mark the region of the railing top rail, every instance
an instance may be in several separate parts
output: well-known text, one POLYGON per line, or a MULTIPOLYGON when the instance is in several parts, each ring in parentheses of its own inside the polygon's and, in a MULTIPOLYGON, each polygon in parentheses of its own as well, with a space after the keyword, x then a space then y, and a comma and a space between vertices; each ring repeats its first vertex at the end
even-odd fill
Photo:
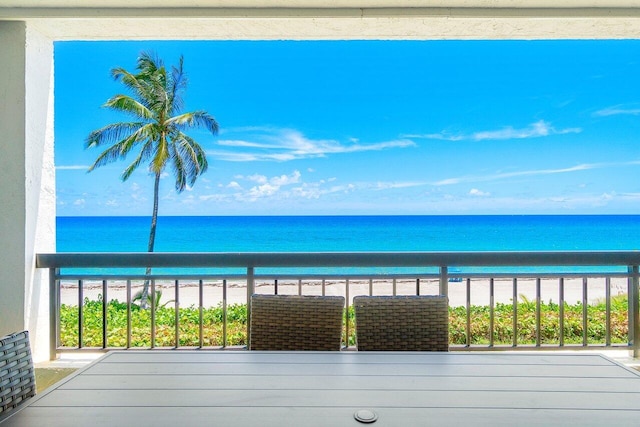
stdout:
POLYGON ((119 268, 142 267, 279 267, 403 267, 458 266, 596 266, 615 265, 619 266, 640 265, 640 251, 512 251, 508 252, 491 251, 487 252, 299 252, 259 253, 217 253, 213 252, 179 253, 160 252, 148 253, 59 253, 36 254, 36 268, 77 268, 106 267, 119 268))

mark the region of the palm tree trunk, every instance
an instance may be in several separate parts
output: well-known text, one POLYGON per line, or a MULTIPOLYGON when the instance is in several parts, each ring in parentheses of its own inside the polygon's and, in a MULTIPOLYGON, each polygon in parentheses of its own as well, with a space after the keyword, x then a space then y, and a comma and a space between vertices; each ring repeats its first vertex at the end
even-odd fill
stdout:
MULTIPOLYGON (((148 252, 154 252, 155 239, 157 224, 159 196, 160 173, 156 173, 154 184, 154 201, 148 246, 148 252)), ((143 309, 148 309, 149 289, 150 280, 148 278, 144 283, 140 306, 143 309)), ((151 267, 147 267, 145 273, 148 277, 151 273, 151 267)), ((152 304, 153 302, 156 296, 152 296, 152 304)))

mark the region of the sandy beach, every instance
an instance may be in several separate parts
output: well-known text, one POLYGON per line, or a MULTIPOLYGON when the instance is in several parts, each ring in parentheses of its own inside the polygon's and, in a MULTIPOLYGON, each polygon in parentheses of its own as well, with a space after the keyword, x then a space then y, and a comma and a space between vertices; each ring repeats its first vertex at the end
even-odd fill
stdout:
MULTIPOLYGON (((347 284, 345 280, 340 281, 328 280, 323 284, 321 280, 299 281, 278 281, 278 294, 289 294, 322 295, 323 291, 327 295, 340 295, 348 297, 350 305, 354 296, 361 295, 416 295, 417 285, 415 280, 399 279, 395 281, 385 280, 352 280, 347 284)), ((471 279, 469 298, 471 305, 490 305, 490 288, 489 279, 471 279)), ((198 306, 199 300, 198 282, 180 281, 178 299, 181 307, 198 306)), ((205 282, 203 289, 203 307, 219 306, 223 300, 223 290, 222 281, 205 282)), ((574 304, 583 300, 583 280, 579 278, 569 278, 564 280, 564 301, 570 304, 574 304)), ((494 280, 494 303, 511 303, 513 299, 513 278, 494 280)), ((448 282, 449 306, 465 306, 467 302, 467 280, 460 282, 448 282)), ((227 304, 245 304, 247 299, 246 283, 228 281, 227 285, 226 298, 227 304)), ((606 294, 606 283, 604 278, 588 278, 587 299, 590 304, 605 300, 606 294)), ((541 279, 541 301, 559 303, 559 279, 541 279)), ((536 301, 536 279, 517 279, 517 295, 519 300, 536 301)), ((126 284, 121 281, 108 282, 107 300, 126 301, 126 284)), ((61 284, 61 304, 78 305, 77 284, 66 283, 61 284)), ((161 305, 167 303, 172 304, 176 297, 174 281, 156 283, 156 288, 162 291, 161 305)), ((98 300, 102 292, 102 282, 85 282, 83 286, 85 299, 98 300)), ((439 285, 437 280, 420 280, 419 291, 421 295, 439 294, 439 285)), ((611 296, 627 294, 627 280, 623 278, 611 278, 611 296)), ((275 283, 256 280, 256 293, 274 294, 275 283)), ((132 296, 142 289, 142 282, 132 283, 132 296)))

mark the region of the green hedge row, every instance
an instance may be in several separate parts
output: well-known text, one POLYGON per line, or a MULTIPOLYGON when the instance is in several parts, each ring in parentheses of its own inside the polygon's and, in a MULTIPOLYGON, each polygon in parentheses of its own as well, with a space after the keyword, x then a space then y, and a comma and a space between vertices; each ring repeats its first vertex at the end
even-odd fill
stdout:
MULTIPOLYGON (((83 307, 83 347, 102 347, 102 322, 103 300, 85 300, 83 307)), ((109 347, 125 347, 127 342, 127 304, 112 300, 107 305, 107 338, 109 347)), ((517 304, 517 344, 536 344, 536 303, 523 298, 517 304)), ((227 346, 246 345, 246 324, 247 314, 246 305, 232 305, 227 307, 227 346)), ((199 310, 196 306, 179 309, 179 346, 199 346, 199 310)), ((175 347, 175 307, 158 306, 156 310, 156 347, 175 347)), ((131 347, 149 347, 151 343, 151 310, 142 310, 133 304, 131 315, 131 347)), ((625 295, 612 298, 610 322, 612 343, 624 343, 628 342, 627 299, 625 295)), ((513 305, 497 303, 494 309, 494 321, 493 332, 495 345, 513 343, 513 305)), ((559 315, 559 306, 552 302, 541 304, 540 333, 542 344, 558 344, 560 340, 559 315)), ((203 346, 223 346, 223 311, 221 307, 203 309, 203 346)), ((606 343, 606 308, 604 302, 587 306, 587 342, 591 344, 606 343)), ((579 302, 574 305, 564 303, 564 343, 583 343, 583 307, 579 302)), ((490 335, 490 308, 486 306, 471 306, 470 311, 471 325, 470 344, 488 344, 490 335)), ((62 305, 60 311, 61 322, 60 329, 61 345, 65 347, 78 347, 78 306, 62 305)), ((467 344, 466 323, 466 307, 451 307, 449 311, 450 329, 450 344, 467 344)), ((355 345, 354 309, 350 307, 348 317, 349 345, 355 345)))

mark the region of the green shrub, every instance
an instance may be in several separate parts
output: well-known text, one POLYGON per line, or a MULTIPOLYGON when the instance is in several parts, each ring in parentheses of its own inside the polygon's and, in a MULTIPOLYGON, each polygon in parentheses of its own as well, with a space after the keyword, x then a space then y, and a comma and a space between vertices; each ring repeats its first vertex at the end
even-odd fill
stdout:
MULTIPOLYGON (((97 300, 84 299, 82 328, 83 338, 83 347, 103 347, 102 322, 103 301, 100 296, 97 300)), ((127 347, 127 304, 112 299, 107 305, 107 343, 109 347, 127 347)), ((536 344, 536 304, 523 298, 517 305, 517 344, 536 344)), ((247 310, 245 303, 227 306, 227 346, 246 346, 247 310)), ((155 347, 175 347, 175 307, 170 306, 158 306, 155 311, 156 329, 155 347)), ((541 303, 540 312, 540 340, 542 344, 560 344, 559 307, 555 302, 541 303)), ((499 303, 494 306, 493 340, 495 345, 511 345, 513 341, 513 305, 499 303)), ((142 310, 136 305, 131 305, 131 347, 151 347, 151 310, 142 310)), ((199 346, 199 326, 200 312, 198 307, 179 308, 179 346, 199 346)), ((203 327, 203 344, 205 346, 223 346, 223 311, 221 306, 202 309, 203 327)), ((616 296, 611 301, 611 343, 626 343, 628 339, 627 296, 616 296)), ((604 343, 606 338, 606 307, 604 301, 587 306, 587 342, 591 344, 604 343)), ((471 327, 470 340, 471 345, 487 345, 490 341, 490 308, 486 306, 470 306, 471 327)), ((62 347, 78 347, 79 314, 77 306, 62 305, 60 309, 60 337, 62 347)), ((583 310, 581 302, 573 305, 564 303, 564 343, 583 343, 583 310)), ((467 343, 467 313, 465 307, 451 307, 449 311, 450 329, 450 344, 463 345, 467 343)), ((348 308, 348 345, 355 345, 355 318, 353 307, 348 308)), ((342 341, 347 341, 345 327, 342 341)))

